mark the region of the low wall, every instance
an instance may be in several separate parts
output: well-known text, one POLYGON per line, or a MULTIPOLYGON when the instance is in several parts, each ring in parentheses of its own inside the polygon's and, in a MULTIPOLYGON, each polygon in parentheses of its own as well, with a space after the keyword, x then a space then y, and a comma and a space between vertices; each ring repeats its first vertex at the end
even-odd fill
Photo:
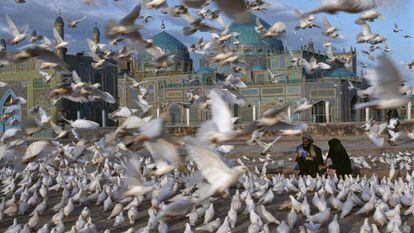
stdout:
MULTIPOLYGON (((340 123, 320 124, 310 124, 308 128, 307 133, 313 134, 326 135, 334 135, 338 136, 347 135, 359 135, 364 134, 364 129, 360 127, 364 124, 360 122, 344 122, 340 123)), ((79 130, 81 137, 85 138, 91 141, 96 140, 102 137, 106 134, 117 128, 115 127, 107 127, 94 130, 79 130)), ((192 126, 188 127, 184 126, 180 127, 176 126, 172 127, 168 125, 166 128, 170 134, 177 137, 181 137, 187 135, 194 135, 199 127, 197 126, 192 126)), ((410 131, 414 123, 414 119, 410 121, 401 121, 401 129, 410 131)), ((45 139, 54 137, 54 134, 48 130, 48 132, 42 133, 43 134, 36 137, 45 139)), ((236 125, 235 128, 238 129, 243 129, 244 125, 236 125)), ((70 132, 68 140, 74 140, 73 136, 70 132)), ((265 135, 272 135, 274 134, 269 132, 265 135)), ((248 137, 248 134, 244 135, 248 137)))
MULTIPOLYGON (((318 124, 310 124, 306 132, 311 134, 330 135, 335 135, 339 136, 346 135, 357 135, 364 134, 364 128, 360 127, 365 123, 361 122, 342 122, 338 123, 318 124)), ((195 134, 198 127, 188 127, 185 126, 181 127, 166 127, 172 135, 176 136, 191 135, 195 134)), ((401 130, 411 130, 413 123, 414 125, 414 120, 409 121, 401 121, 401 130)), ((243 129, 244 125, 236 125, 235 128, 238 129, 243 129)), ((267 135, 272 135, 273 133, 268 132, 267 135)))

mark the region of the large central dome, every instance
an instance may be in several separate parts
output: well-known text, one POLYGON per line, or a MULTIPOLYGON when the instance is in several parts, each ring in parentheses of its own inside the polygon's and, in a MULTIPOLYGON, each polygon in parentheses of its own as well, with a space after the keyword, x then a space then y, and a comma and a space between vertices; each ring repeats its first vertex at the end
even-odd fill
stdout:
POLYGON ((266 39, 262 40, 259 33, 255 31, 256 21, 257 17, 266 30, 272 26, 262 19, 252 14, 251 13, 251 18, 250 23, 246 24, 242 24, 232 23, 229 28, 229 31, 235 32, 239 33, 238 40, 244 47, 253 46, 263 46, 270 47, 274 48, 279 51, 283 51, 283 44, 281 40, 274 38, 266 39))

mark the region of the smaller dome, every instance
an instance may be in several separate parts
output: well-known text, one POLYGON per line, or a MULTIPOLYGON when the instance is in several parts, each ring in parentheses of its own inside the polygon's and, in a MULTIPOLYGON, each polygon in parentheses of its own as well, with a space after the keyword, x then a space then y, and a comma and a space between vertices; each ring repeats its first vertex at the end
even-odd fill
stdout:
POLYGON ((331 72, 326 75, 326 77, 339 78, 356 77, 356 75, 352 72, 344 68, 338 68, 331 72))
POLYGON ((64 25, 64 22, 61 16, 60 15, 56 18, 55 23, 55 25, 64 25))
POLYGON ((264 65, 255 64, 257 65, 253 65, 251 69, 253 71, 262 71, 266 70, 266 67, 262 66, 264 65))
POLYGON ((195 72, 199 74, 210 73, 215 73, 215 70, 213 68, 209 67, 203 67, 201 68, 200 68, 195 72))

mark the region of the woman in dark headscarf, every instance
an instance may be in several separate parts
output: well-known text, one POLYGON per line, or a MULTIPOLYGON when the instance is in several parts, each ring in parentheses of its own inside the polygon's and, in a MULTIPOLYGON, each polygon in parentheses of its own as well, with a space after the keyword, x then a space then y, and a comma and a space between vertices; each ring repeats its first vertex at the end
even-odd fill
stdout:
POLYGON ((335 170, 337 175, 345 176, 343 175, 351 174, 352 172, 351 162, 348 154, 346 150, 341 143, 340 139, 334 138, 328 141, 329 147, 329 151, 327 159, 327 164, 328 168, 333 169, 335 170))

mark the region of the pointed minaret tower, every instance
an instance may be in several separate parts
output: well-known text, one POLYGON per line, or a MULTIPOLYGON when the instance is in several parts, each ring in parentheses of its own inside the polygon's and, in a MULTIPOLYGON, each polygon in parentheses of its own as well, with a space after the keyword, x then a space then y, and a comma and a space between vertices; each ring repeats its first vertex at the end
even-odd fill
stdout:
POLYGON ((92 41, 97 44, 100 43, 100 31, 97 26, 97 23, 95 23, 95 24, 92 31, 92 41))
MULTIPOLYGON (((64 39, 64 22, 61 16, 61 12, 62 11, 58 10, 58 16, 55 21, 54 27, 60 36, 64 39)), ((61 48, 56 50, 56 54, 61 58, 63 59, 64 56, 66 52, 66 48, 61 48)))
POLYGON ((4 37, 3 33, 1 36, 0 43, 0 52, 1 52, 6 50, 6 42, 4 38, 4 37))
POLYGON ((311 39, 308 43, 307 47, 307 51, 312 52, 312 53, 315 52, 314 48, 314 44, 312 40, 311 39))
POLYGON ((165 27, 164 20, 162 20, 161 29, 161 31, 165 31, 166 25, 165 27))

